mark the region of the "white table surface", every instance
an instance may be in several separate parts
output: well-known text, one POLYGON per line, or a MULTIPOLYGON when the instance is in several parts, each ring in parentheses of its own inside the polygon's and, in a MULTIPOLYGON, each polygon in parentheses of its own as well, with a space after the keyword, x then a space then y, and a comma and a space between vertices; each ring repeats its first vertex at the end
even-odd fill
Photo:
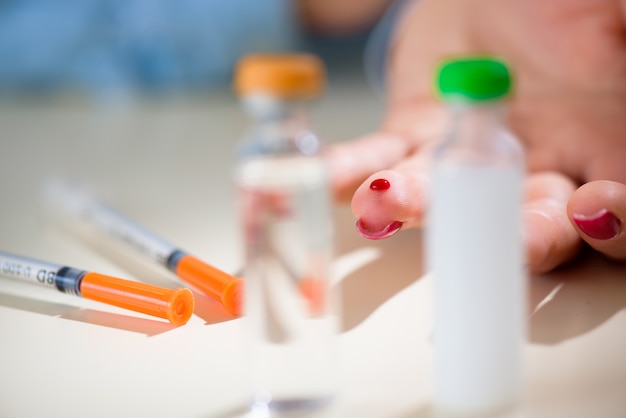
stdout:
MULTIPOLYGON (((2 100, 0 104, 0 249, 53 262, 171 287, 178 287, 171 275, 134 259, 117 257, 62 231, 42 218, 38 194, 41 181, 49 175, 78 180, 94 188, 113 206, 177 245, 227 271, 234 272, 241 266, 241 250, 230 175, 234 145, 248 123, 233 97, 217 93, 204 96, 145 101, 121 106, 94 105, 77 98, 2 100)), ((162 320, 64 294, 0 279, 0 417, 237 417, 248 400, 245 336, 245 318, 233 319, 214 302, 196 293, 196 312, 187 325, 175 329, 162 320)), ((415 230, 403 231, 391 239, 373 243, 357 236, 349 208, 337 207, 337 285, 342 303, 342 330, 338 337, 340 394, 334 417, 402 418, 431 416, 431 280, 422 269, 420 232, 415 230)), ((613 264, 597 257, 588 257, 582 262, 556 273, 530 279, 530 333, 527 348, 527 390, 521 413, 529 417, 626 417, 626 266, 613 264)), ((315 129, 329 141, 348 139, 375 128, 381 116, 381 103, 362 84, 336 82, 314 112, 315 129)))

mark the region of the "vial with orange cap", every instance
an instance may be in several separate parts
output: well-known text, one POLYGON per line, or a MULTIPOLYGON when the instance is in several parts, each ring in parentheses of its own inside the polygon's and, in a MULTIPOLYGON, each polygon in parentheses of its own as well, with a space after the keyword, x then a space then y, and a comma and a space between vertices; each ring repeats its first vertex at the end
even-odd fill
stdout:
POLYGON ((330 287, 330 265, 333 249, 333 229, 328 170, 321 155, 322 143, 309 126, 307 105, 321 94, 325 83, 324 65, 317 57, 306 54, 262 54, 246 56, 238 63, 234 79, 234 87, 244 107, 254 120, 254 125, 239 148, 239 163, 236 172, 245 247, 245 267, 246 293, 244 299, 245 314, 251 326, 253 400, 252 410, 268 416, 280 416, 285 413, 314 414, 331 403, 337 380, 333 346, 338 326, 337 311, 330 287))

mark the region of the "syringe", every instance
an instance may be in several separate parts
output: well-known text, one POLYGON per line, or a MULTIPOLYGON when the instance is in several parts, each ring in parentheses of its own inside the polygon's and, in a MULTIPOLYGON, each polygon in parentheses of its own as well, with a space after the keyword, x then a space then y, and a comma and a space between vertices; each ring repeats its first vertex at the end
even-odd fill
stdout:
POLYGON ((194 300, 192 292, 188 289, 182 288, 174 290, 139 282, 114 277, 3 252, 0 252, 0 277, 15 279, 47 288, 131 310, 166 319, 175 326, 186 324, 193 312, 194 306, 194 300))
POLYGON ((67 184, 53 179, 44 184, 45 207, 57 219, 69 226, 86 226, 91 230, 102 236, 108 237, 120 244, 125 244, 147 259, 173 272, 183 281, 221 303, 230 314, 237 316, 241 315, 241 299, 243 291, 243 280, 226 273, 210 265, 180 249, 136 223, 97 199, 85 190, 73 184, 67 184))

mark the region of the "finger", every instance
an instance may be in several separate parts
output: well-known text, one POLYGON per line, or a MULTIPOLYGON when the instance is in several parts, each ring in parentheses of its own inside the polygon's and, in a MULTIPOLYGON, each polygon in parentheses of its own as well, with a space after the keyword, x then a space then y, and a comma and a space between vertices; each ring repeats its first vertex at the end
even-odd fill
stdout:
POLYGON ((566 176, 555 172, 542 172, 529 175, 525 184, 526 199, 523 208, 523 217, 528 268, 532 274, 544 273, 574 258, 580 250, 582 242, 568 218, 567 209, 568 200, 576 188, 576 184, 566 176))
POLYGON ((369 135, 353 141, 340 143, 330 146, 325 156, 330 168, 333 193, 337 201, 349 201, 356 189, 371 173, 389 168, 406 156, 412 151, 413 143, 403 136, 380 132, 369 135))
POLYGON ((617 182, 600 180, 587 183, 576 190, 570 199, 568 206, 568 214, 580 237, 595 249, 614 259, 626 260, 626 234, 623 227, 626 216, 626 185, 617 182))
POLYGON ((352 210, 357 220, 357 229, 360 234, 369 239, 381 239, 392 235, 401 228, 422 226, 430 182, 428 172, 427 146, 424 146, 419 152, 398 164, 392 169, 377 172, 368 177, 356 191, 352 200, 352 210))

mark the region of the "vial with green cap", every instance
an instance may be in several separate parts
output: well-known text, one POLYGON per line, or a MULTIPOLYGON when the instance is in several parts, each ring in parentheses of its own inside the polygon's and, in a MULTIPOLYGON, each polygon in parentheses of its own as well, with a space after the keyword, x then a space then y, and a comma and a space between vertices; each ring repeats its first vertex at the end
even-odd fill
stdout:
POLYGON ((435 150, 432 171, 432 189, 427 225, 427 258, 434 280, 434 364, 435 404, 437 409, 444 412, 478 414, 499 412, 515 407, 521 395, 523 366, 522 361, 525 338, 525 290, 524 255, 521 224, 522 186, 524 171, 523 150, 516 138, 507 130, 504 117, 505 100, 511 91, 512 77, 507 65, 501 60, 489 57, 465 57, 443 62, 437 74, 438 95, 450 109, 449 131, 440 146, 435 150))

